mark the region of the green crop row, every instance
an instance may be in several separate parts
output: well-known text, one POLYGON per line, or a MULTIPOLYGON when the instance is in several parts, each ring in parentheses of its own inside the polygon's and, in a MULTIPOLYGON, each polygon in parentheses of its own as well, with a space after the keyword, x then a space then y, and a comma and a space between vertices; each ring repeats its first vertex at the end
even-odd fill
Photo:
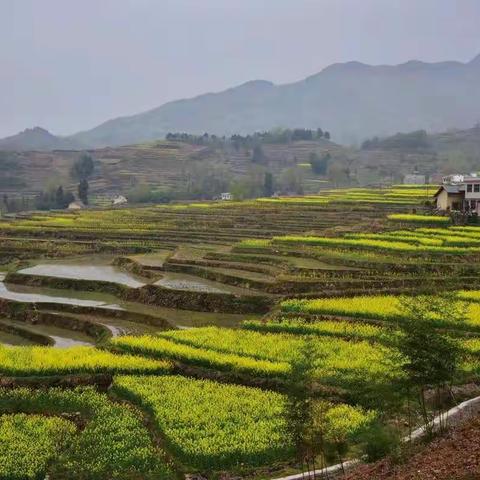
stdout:
MULTIPOLYGON (((124 351, 161 358, 175 359, 184 364, 208 368, 224 372, 241 373, 263 378, 280 377, 287 378, 291 369, 291 364, 296 359, 304 344, 304 338, 290 334, 272 334, 246 330, 207 327, 201 328, 163 332, 154 337, 120 337, 112 341, 113 346, 124 351)), ((391 356, 387 347, 367 341, 350 341, 332 336, 326 337, 319 336, 315 341, 315 375, 321 383, 346 388, 354 384, 369 381, 376 383, 390 382, 398 373, 398 369, 391 361, 391 356)))
POLYGON ((53 478, 84 479, 164 479, 173 477, 163 458, 163 452, 153 445, 148 432, 138 417, 138 412, 126 406, 110 402, 106 395, 98 393, 92 388, 69 390, 56 389, 36 390, 21 388, 12 390, 0 389, 0 478, 11 479, 43 479, 48 472, 53 478), (59 415, 70 421, 58 420, 59 415), (13 415, 19 413, 34 415, 13 415), (40 418, 39 414, 49 416, 40 418))
MULTIPOLYGON (((327 315, 336 315, 357 318, 368 318, 389 321, 401 320, 405 318, 400 307, 400 297, 391 295, 379 295, 375 296, 366 296, 331 298, 305 299, 291 299, 283 301, 281 304, 282 311, 289 313, 301 313, 327 315)), ((442 318, 432 318, 432 325, 436 325, 454 329, 480 331, 480 305, 476 303, 469 303, 467 310, 467 319, 465 323, 461 323, 442 318)), ((474 299, 475 297, 473 292, 459 292, 459 298, 467 300, 474 299)))
POLYGON ((243 321, 242 328, 259 332, 278 333, 284 333, 300 335, 314 335, 339 337, 351 339, 379 339, 383 332, 382 328, 374 325, 358 322, 351 322, 336 320, 326 320, 310 322, 302 318, 290 318, 286 317, 284 318, 266 321, 251 320, 243 321))
POLYGON ((106 373, 162 373, 171 369, 171 363, 129 355, 119 355, 92 347, 81 346, 64 349, 51 347, 31 346, 12 347, 0 345, 0 374, 14 376, 36 376, 59 375, 89 373, 89 374, 106 373))
POLYGON ((478 254, 480 251, 480 247, 465 248, 445 246, 427 245, 417 245, 413 244, 409 241, 396 241, 378 240, 367 238, 336 238, 324 237, 302 236, 285 236, 281 237, 273 237, 273 243, 292 245, 319 246, 342 247, 365 249, 392 251, 413 253, 466 255, 467 254, 478 254))
POLYGON ((242 356, 237 353, 222 353, 176 342, 172 339, 158 336, 125 336, 116 338, 111 341, 112 346, 121 351, 150 356, 154 358, 176 360, 189 365, 229 372, 240 373, 263 377, 283 377, 289 373, 291 367, 285 362, 281 363, 242 356))
POLYGON ((447 225, 451 223, 450 217, 435 216, 429 215, 404 214, 390 214, 387 218, 392 221, 401 222, 424 223, 442 225, 447 225))

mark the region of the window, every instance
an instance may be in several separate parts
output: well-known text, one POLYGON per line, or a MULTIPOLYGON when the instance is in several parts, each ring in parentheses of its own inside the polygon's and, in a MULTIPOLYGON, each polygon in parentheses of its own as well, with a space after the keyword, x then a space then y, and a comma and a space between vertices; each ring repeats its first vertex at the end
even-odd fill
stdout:
POLYGON ((480 192, 480 184, 474 184, 474 192, 480 192))
POLYGON ((472 192, 473 185, 471 184, 467 184, 467 192, 472 192))

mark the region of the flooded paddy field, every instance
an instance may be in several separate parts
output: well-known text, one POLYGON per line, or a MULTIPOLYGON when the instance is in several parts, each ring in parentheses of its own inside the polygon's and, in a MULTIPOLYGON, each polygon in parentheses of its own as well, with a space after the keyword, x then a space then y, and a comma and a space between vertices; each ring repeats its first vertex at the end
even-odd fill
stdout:
POLYGON ((237 287, 213 281, 196 276, 182 273, 170 272, 162 272, 162 278, 153 284, 176 290, 181 290, 216 293, 228 293, 240 295, 248 295, 253 293, 251 290, 239 287, 237 287))
POLYGON ((94 307, 115 309, 120 308, 118 304, 112 303, 108 303, 102 300, 95 300, 99 296, 95 293, 85 292, 73 292, 65 290, 44 288, 45 287, 32 287, 20 285, 6 285, 0 278, 0 298, 7 300, 30 303, 54 303, 87 307, 94 307))
POLYGON ((87 264, 88 258, 81 263, 77 259, 76 261, 57 263, 59 262, 43 263, 27 268, 18 271, 18 273, 29 275, 49 276, 54 277, 70 279, 100 281, 104 281, 116 283, 133 288, 137 288, 146 284, 131 274, 123 271, 118 268, 107 263, 103 264, 98 260, 92 259, 92 264, 87 264))
MULTIPOLYGON (((110 294, 99 292, 90 292, 12 284, 6 284, 0 281, 0 299, 11 300, 17 302, 37 305, 37 309, 42 312, 53 313, 60 313, 65 316, 102 325, 110 331, 111 336, 115 336, 127 334, 151 334, 161 329, 155 322, 166 321, 173 328, 186 328, 217 325, 232 327, 238 326, 243 320, 261 318, 256 315, 231 314, 219 312, 202 312, 146 305, 122 300, 110 294), (87 308, 94 311, 87 313, 74 313, 70 311, 71 307, 87 308), (111 309, 122 313, 121 318, 111 314, 111 309), (143 316, 147 319, 143 321, 135 320, 137 316, 143 316), (154 324, 148 323, 150 318, 154 324)), ((56 346, 63 346, 69 344, 91 344, 95 341, 89 337, 79 337, 76 331, 74 336, 68 336, 68 330, 54 331, 48 326, 37 324, 33 330, 38 333, 54 337, 56 346)), ((5 343, 0 336, 0 343, 13 344, 22 344, 22 338, 5 337, 5 343)))
POLYGON ((28 324, 24 322, 12 320, 7 321, 3 321, 4 324, 10 326, 29 332, 46 337, 50 340, 50 344, 59 348, 64 348, 83 345, 86 346, 95 344, 95 340, 82 332, 72 330, 51 325, 37 324, 28 324))

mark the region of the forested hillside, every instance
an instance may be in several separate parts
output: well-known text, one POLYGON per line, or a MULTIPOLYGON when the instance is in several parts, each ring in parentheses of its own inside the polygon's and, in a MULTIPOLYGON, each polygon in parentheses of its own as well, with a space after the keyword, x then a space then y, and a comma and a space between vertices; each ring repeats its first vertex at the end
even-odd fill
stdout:
POLYGON ((401 183, 405 175, 416 170, 426 175, 476 171, 480 169, 480 127, 467 130, 456 130, 434 135, 420 131, 395 135, 391 137, 369 139, 359 148, 348 148, 337 144, 329 139, 331 133, 320 130, 278 130, 247 136, 235 135, 227 139, 205 134, 200 136, 170 133, 168 139, 130 146, 85 150, 58 150, 50 152, 0 152, 0 165, 4 174, 0 179, 0 193, 17 196, 22 195, 33 196, 42 191, 55 190, 59 187, 76 194, 80 177, 71 174, 73 165, 85 154, 93 160, 93 169, 88 178, 90 195, 97 197, 124 194, 133 202, 161 202, 186 199, 211 199, 228 190, 238 199, 270 195, 276 192, 283 194, 311 194, 330 187, 401 183))

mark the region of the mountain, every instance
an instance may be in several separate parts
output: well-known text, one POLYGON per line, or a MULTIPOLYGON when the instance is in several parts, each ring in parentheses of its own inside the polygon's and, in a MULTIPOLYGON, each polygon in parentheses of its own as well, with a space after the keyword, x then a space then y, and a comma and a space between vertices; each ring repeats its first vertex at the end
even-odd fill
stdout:
POLYGON ((0 140, 0 150, 9 151, 48 151, 60 149, 69 149, 82 147, 79 143, 73 139, 58 137, 52 134, 46 130, 40 127, 33 127, 25 130, 17 134, 0 140))
POLYGON ((269 81, 257 80, 217 93, 209 93, 193 98, 170 102, 144 113, 110 120, 92 129, 67 137, 56 137, 37 127, 0 141, 0 149, 23 150, 42 150, 85 147, 90 148, 136 144, 162 138, 169 132, 207 133, 219 135, 245 134, 280 127, 324 128, 331 132, 336 143, 359 144, 366 138, 376 136, 385 137, 396 133, 423 129, 432 132, 440 132, 453 128, 466 129, 480 121, 480 55, 467 63, 451 61, 436 63, 427 63, 414 60, 395 66, 373 66, 355 62, 333 64, 320 72, 301 81, 284 85, 275 85, 269 81))
POLYGON ((280 127, 328 128, 335 140, 344 143, 357 143, 370 136, 386 136, 397 132, 423 129, 435 132, 444 131, 450 128, 468 128, 480 120, 480 55, 468 63, 452 62, 429 63, 413 61, 394 66, 372 66, 356 62, 333 64, 317 74, 295 83, 278 85, 260 79, 217 93, 210 93, 193 98, 171 102, 144 113, 110 120, 90 130, 76 134, 70 138, 84 144, 96 147, 137 143, 163 137, 166 133, 182 131, 197 134, 207 132, 219 135, 243 134, 280 127))

